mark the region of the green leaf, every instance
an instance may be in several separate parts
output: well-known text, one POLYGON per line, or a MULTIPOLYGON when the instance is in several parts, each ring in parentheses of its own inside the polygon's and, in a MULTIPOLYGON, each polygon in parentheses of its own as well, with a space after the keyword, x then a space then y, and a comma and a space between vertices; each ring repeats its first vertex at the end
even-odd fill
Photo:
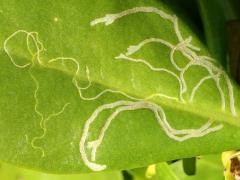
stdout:
POLYGON ((47 174, 25 169, 2 163, 0 166, 0 179, 7 180, 25 179, 28 180, 123 180, 122 176, 120 172, 109 172, 93 173, 77 175, 63 175, 47 174))
POLYGON ((149 166, 147 167, 132 169, 127 171, 132 177, 133 180, 144 180, 148 179, 157 180, 155 165, 150 165, 150 166, 154 166, 154 169, 152 171, 154 172, 151 172, 150 176, 148 171, 148 175, 147 172, 146 173, 147 169, 149 166))
POLYGON ((156 165, 156 167, 157 175, 159 180, 179 180, 179 179, 172 170, 166 162, 163 162, 156 165))
POLYGON ((240 21, 238 20, 234 20, 236 21, 232 21, 228 22, 227 26, 228 42, 228 68, 231 75, 236 81, 239 85, 240 81, 240 60, 239 62, 240 56, 239 57, 240 47, 239 49, 240 41, 240 21))
POLYGON ((218 154, 215 155, 208 155, 200 157, 201 158, 196 161, 196 174, 192 176, 187 176, 184 172, 182 168, 182 162, 180 161, 174 163, 170 166, 173 172, 178 175, 179 179, 184 180, 200 180, 204 179, 209 180, 217 180, 224 179, 224 178, 223 174, 224 170, 223 166, 221 162, 221 156, 218 154))
POLYGON ((240 111, 240 89, 228 77, 215 61, 208 58, 209 54, 204 46, 190 29, 181 19, 176 17, 169 7, 156 0, 143 1, 113 1, 107 0, 86 2, 82 0, 33 1, 27 0, 16 1, 12 0, 6 1, 0 0, 0 69, 0 160, 28 168, 49 172, 60 173, 75 173, 104 170, 115 170, 136 168, 162 161, 191 157, 201 154, 217 152, 240 147, 239 115, 240 111))
POLYGON ((151 165, 146 168, 142 168, 134 169, 129 171, 133 176, 134 178, 132 179, 137 180, 145 180, 149 179, 154 180, 179 180, 177 176, 175 174, 171 168, 166 162, 162 162, 155 165, 151 165))
POLYGON ((207 0, 198 0, 199 8, 204 26, 204 28, 206 39, 207 44, 211 53, 218 59, 221 64, 225 67, 227 66, 227 61, 226 63, 227 57, 227 23, 228 21, 237 19, 240 17, 239 10, 239 5, 240 5, 238 0, 220 0, 222 1, 216 0, 209 1, 207 0))

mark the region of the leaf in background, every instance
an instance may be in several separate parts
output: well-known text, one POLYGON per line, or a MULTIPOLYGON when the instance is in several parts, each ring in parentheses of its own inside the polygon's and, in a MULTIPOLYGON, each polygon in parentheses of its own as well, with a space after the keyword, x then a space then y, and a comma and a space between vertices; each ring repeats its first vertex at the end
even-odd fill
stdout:
POLYGON ((132 177, 133 180, 145 180, 147 179, 156 180, 159 178, 156 176, 156 172, 155 165, 149 165, 151 166, 155 166, 153 167, 155 168, 150 170, 155 172, 151 172, 150 176, 148 171, 147 173, 147 169, 149 168, 149 166, 147 167, 132 169, 127 171, 132 177))
POLYGON ((226 56, 227 50, 227 31, 226 26, 228 21, 233 20, 234 20, 240 17, 239 9, 240 5, 239 1, 237 0, 210 0, 212 1, 204 0, 198 0, 199 8, 204 26, 204 28, 206 39, 207 45, 210 51, 216 59, 218 59, 221 64, 225 67, 227 66, 227 61, 226 63, 227 54, 226 56))
POLYGON ((156 0, 142 1, 113 1, 107 0, 86 2, 82 0, 33 1, 28 0, 16 1, 12 0, 6 1, 0 0, 0 69, 0 160, 21 166, 43 171, 59 173, 75 173, 104 170, 113 170, 137 168, 158 162, 222 151, 240 147, 239 117, 240 111, 240 95, 239 88, 230 80, 226 74, 209 55, 205 47, 183 21, 175 16, 169 7, 156 0))
POLYGON ((178 178, 173 171, 166 162, 162 162, 155 165, 151 165, 146 168, 144 168, 134 169, 129 171, 132 176, 133 174, 133 180, 148 180, 146 179, 155 180, 179 180, 178 178))
POLYGON ((171 164, 170 168, 171 167, 174 173, 178 175, 179 179, 184 180, 203 180, 201 179, 208 180, 219 180, 224 179, 223 173, 224 171, 224 169, 221 162, 221 158, 220 155, 207 155, 199 158, 196 162, 196 174, 192 176, 187 176, 184 172, 182 168, 182 165, 181 161, 178 161, 172 164, 171 164))
POLYGON ((237 82, 239 85, 240 83, 240 20, 235 20, 227 23, 227 35, 228 45, 228 57, 229 70, 232 76, 237 82))
POLYGON ((179 180, 179 179, 169 166, 166 162, 163 162, 156 165, 156 167, 157 175, 159 179, 160 180, 179 180))

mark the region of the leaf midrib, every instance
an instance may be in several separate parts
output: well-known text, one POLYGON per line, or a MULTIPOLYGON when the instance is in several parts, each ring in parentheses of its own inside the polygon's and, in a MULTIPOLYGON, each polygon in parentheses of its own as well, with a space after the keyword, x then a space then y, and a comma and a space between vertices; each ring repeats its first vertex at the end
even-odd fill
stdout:
MULTIPOLYGON (((160 106, 162 105, 167 107, 174 111, 174 109, 190 113, 198 116, 203 118, 215 120, 222 122, 229 123, 227 124, 238 126, 240 127, 240 123, 237 121, 239 120, 238 116, 235 117, 229 113, 224 112, 220 111, 209 112, 209 108, 203 108, 203 106, 196 107, 198 106, 188 103, 189 102, 184 103, 179 101, 169 100, 168 99, 159 97, 160 100, 156 99, 147 100, 150 102, 155 103, 160 106)), ((49 63, 43 63, 42 65, 38 65, 34 67, 37 68, 41 69, 42 67, 51 70, 55 70, 64 74, 68 76, 73 77, 74 74, 70 71, 66 71, 63 69, 59 68, 56 66, 51 66, 47 64, 49 63)), ((119 90, 110 86, 107 84, 99 81, 95 79, 91 79, 92 82, 101 86, 106 87, 105 89, 111 89, 124 92, 125 93, 129 95, 140 99, 144 99, 144 97, 140 97, 140 96, 127 91, 127 90, 123 88, 125 90, 119 90)), ((82 75, 78 77, 79 82, 80 81, 87 82, 87 77, 82 75)), ((19 57, 25 59, 27 58, 25 57, 21 57, 21 55, 18 55, 14 54, 15 57, 19 57)), ((2 48, 0 49, 3 53, 4 52, 2 48)))

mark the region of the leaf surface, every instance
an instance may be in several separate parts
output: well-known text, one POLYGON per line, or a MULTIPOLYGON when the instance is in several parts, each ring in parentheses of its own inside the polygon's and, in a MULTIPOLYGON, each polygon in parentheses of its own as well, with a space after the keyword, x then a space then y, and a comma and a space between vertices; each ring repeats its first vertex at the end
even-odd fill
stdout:
POLYGON ((21 168, 10 165, 9 164, 1 163, 0 168, 0 178, 6 180, 26 179, 37 180, 80 180, 78 179, 87 180, 123 180, 123 178, 120 172, 103 172, 84 174, 64 175, 48 174, 34 171, 21 168))
POLYGON ((238 88, 215 61, 209 58, 209 54, 205 47, 197 38, 193 31, 171 11, 171 8, 156 0, 142 1, 113 1, 107 0, 86 2, 82 0, 74 1, 61 0, 53 2, 49 0, 43 2, 26 0, 18 1, 10 0, 6 2, 2 0, 0 4, 0 50, 0 90, 1 94, 0 103, 0 160, 21 166, 49 172, 62 173, 75 173, 105 170, 115 170, 137 168, 158 162, 233 149, 240 147, 239 117, 240 111, 240 94, 238 88))

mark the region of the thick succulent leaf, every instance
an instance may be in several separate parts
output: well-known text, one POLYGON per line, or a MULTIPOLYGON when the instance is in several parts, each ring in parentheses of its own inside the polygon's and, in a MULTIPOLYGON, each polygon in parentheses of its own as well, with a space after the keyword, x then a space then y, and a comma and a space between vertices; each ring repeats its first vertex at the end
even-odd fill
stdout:
POLYGON ((0 0, 0 49, 0 84, 0 159, 10 163, 39 170, 58 173, 68 173, 135 168, 162 161, 191 157, 201 154, 223 151, 240 147, 239 136, 240 93, 238 88, 212 59, 207 58, 209 55, 203 44, 198 40, 190 28, 170 10, 170 8, 155 0, 143 1, 114 1, 106 0, 98 1, 68 0, 49 1, 12 0, 6 1, 0 0))
POLYGON ((64 175, 48 174, 34 171, 16 167, 8 164, 2 163, 1 162, 0 169, 0 179, 5 180, 16 180, 20 179, 27 180, 123 180, 123 178, 121 174, 121 172, 102 172, 85 174, 73 175, 64 175))

